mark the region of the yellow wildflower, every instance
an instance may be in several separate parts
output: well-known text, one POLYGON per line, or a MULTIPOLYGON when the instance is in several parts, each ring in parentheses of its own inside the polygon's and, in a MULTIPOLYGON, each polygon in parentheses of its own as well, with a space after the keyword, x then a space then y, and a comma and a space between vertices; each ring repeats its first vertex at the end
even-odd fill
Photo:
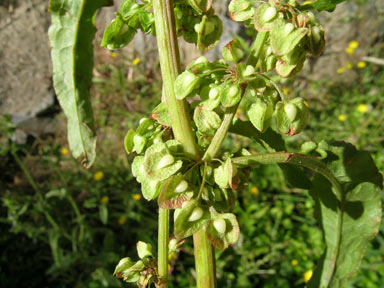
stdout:
POLYGON ((346 53, 350 55, 354 54, 355 50, 354 48, 349 47, 348 46, 345 50, 346 53))
POLYGON ((339 74, 343 74, 345 72, 345 68, 344 67, 340 67, 337 69, 337 73, 339 74))
POLYGON ((357 111, 361 113, 366 113, 368 110, 368 106, 365 104, 359 104, 357 108, 357 111))
POLYGON ((352 41, 350 41, 348 46, 349 48, 356 49, 359 45, 358 41, 354 40, 352 41))
POLYGON ((107 196, 103 196, 100 201, 100 203, 104 205, 108 204, 109 200, 109 197, 107 196))
POLYGON ((140 59, 139 58, 135 58, 132 62, 133 65, 136 66, 140 63, 140 59))
POLYGON ((359 61, 357 64, 357 67, 361 69, 365 68, 367 64, 365 64, 367 63, 363 61, 359 61))
POLYGON ((253 188, 252 186, 250 190, 251 194, 258 195, 259 193, 259 189, 257 187, 253 186, 253 188))
POLYGON ((70 152, 69 151, 66 147, 64 147, 60 149, 60 154, 65 155, 66 155, 70 152))
POLYGON ((93 177, 95 181, 101 181, 103 179, 104 175, 105 174, 101 171, 97 171, 96 174, 95 172, 93 177))
POLYGON ((308 283, 312 276, 313 275, 313 271, 311 270, 309 270, 305 272, 303 276, 305 283, 308 283))
POLYGON ((137 194, 133 194, 132 197, 133 199, 137 201, 141 199, 141 194, 135 193, 137 194))
POLYGON ((286 95, 290 94, 291 90, 290 88, 284 88, 283 87, 282 92, 286 95))
POLYGON ((298 260, 294 259, 291 261, 291 265, 293 266, 297 266, 298 264, 298 260))
POLYGON ((309 1, 304 1, 302 5, 308 5, 314 3, 312 1, 308 0, 309 1))
POLYGON ((345 114, 341 114, 338 116, 338 120, 343 122, 344 121, 348 118, 347 117, 345 114))
POLYGON ((349 62, 346 64, 346 66, 348 69, 352 69, 353 68, 353 64, 349 62))
POLYGON ((241 112, 241 110, 239 109, 237 109, 235 115, 235 117, 239 117, 239 115, 241 112))
POLYGON ((118 222, 120 225, 124 225, 126 223, 127 219, 128 218, 124 215, 123 215, 119 217, 118 222))
POLYGON ((117 53, 115 52, 111 52, 110 55, 112 58, 116 58, 117 57, 117 53))

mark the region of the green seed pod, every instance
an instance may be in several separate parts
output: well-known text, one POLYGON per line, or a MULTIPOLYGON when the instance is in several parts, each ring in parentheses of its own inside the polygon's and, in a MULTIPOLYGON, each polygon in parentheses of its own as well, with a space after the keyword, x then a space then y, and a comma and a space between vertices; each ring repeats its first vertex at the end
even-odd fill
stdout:
POLYGON ((220 218, 213 220, 213 225, 216 230, 221 234, 224 234, 226 231, 226 223, 224 219, 220 218))
POLYGON ((180 193, 185 192, 188 188, 188 182, 184 180, 181 180, 180 182, 175 189, 175 193, 180 193))
POLYGON ((164 156, 163 156, 159 162, 157 166, 157 169, 161 169, 170 165, 174 163, 174 157, 172 155, 168 154, 164 156))
POLYGON ((266 22, 270 22, 277 14, 277 10, 276 8, 271 6, 272 7, 267 8, 264 13, 263 16, 263 20, 266 22))
POLYGON ((316 25, 311 28, 310 33, 308 36, 309 38, 308 42, 309 42, 308 46, 309 46, 307 50, 314 56, 316 57, 320 55, 323 51, 325 46, 325 35, 323 27, 320 25, 316 25))
POLYGON ((237 40, 232 40, 222 48, 222 57, 226 60, 233 63, 237 63, 245 54, 242 49, 240 42, 237 40))
POLYGON ((198 220, 203 216, 203 212, 202 208, 198 207, 195 207, 192 212, 188 219, 189 222, 193 222, 198 220))
POLYGON ((230 82, 229 82, 225 84, 222 95, 221 96, 221 104, 225 107, 231 107, 235 105, 240 101, 241 97, 241 90, 240 85, 236 83, 234 84, 230 82))
POLYGON ((176 98, 180 100, 183 99, 188 96, 195 96, 191 94, 195 89, 199 88, 200 82, 200 78, 197 76, 192 72, 187 70, 182 73, 176 78, 175 83, 175 88, 176 98))
POLYGON ((297 134, 301 132, 307 123, 309 114, 307 105, 302 98, 295 98, 291 100, 286 102, 281 102, 277 103, 276 107, 277 127, 280 132, 289 136, 297 134))
POLYGON ((251 122, 255 127, 257 129, 261 132, 263 133, 270 125, 273 113, 273 106, 270 104, 266 102, 261 99, 257 98, 255 102, 250 107, 247 112, 249 118, 251 122))
POLYGON ((255 9, 248 0, 232 0, 229 5, 228 8, 231 20, 242 22, 240 21, 245 21, 253 16, 254 14, 255 9))

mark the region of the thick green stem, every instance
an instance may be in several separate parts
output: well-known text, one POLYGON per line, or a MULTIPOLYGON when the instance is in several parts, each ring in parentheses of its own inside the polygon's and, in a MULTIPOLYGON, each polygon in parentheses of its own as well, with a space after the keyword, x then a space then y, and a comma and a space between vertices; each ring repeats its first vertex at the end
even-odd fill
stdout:
POLYGON ((180 71, 180 65, 178 44, 175 32, 175 24, 173 10, 173 5, 171 0, 153 0, 153 8, 155 20, 156 32, 161 70, 163 82, 165 97, 171 119, 172 129, 176 140, 178 140, 183 146, 187 156, 198 161, 200 157, 191 126, 187 103, 183 100, 177 100, 174 91, 174 82, 180 71))
POLYGON ((197 283, 197 288, 216 288, 216 270, 214 249, 209 240, 207 236, 205 230, 201 229, 193 235, 194 247, 195 262, 197 283))
POLYGON ((168 252, 169 230, 169 210, 165 209, 159 208, 158 232, 158 276, 161 283, 159 287, 164 288, 168 288, 168 252))
MULTIPOLYGON (((172 0, 153 0, 153 9, 155 20, 156 31, 158 46, 159 56, 163 81, 163 90, 169 113, 171 119, 172 129, 175 137, 183 146, 184 150, 189 158, 199 161, 200 157, 199 153, 192 130, 188 110, 188 106, 185 100, 177 100, 174 90, 174 82, 180 71, 180 64, 177 38, 175 32, 175 25, 172 0)), ((168 249, 169 227, 169 211, 160 208, 158 239, 158 275, 161 281, 160 288, 168 287, 168 282, 167 278, 168 272, 168 249)))

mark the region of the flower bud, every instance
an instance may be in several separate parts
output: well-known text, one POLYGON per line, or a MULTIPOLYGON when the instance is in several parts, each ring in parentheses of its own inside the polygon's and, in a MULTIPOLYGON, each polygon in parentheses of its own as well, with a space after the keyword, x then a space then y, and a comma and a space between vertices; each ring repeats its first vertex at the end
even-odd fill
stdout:
POLYGON ((226 230, 226 223, 224 219, 220 218, 213 220, 213 225, 217 231, 221 234, 224 234, 226 230))
POLYGON ((189 222, 193 222, 198 220, 203 216, 203 212, 202 208, 198 207, 195 207, 192 212, 188 219, 189 222))
POLYGON ((168 154, 164 156, 163 156, 159 162, 157 166, 157 169, 161 169, 170 165, 174 163, 174 157, 172 155, 168 154))
POLYGON ((185 192, 188 188, 188 182, 184 180, 182 180, 177 186, 175 189, 175 193, 180 193, 185 192))

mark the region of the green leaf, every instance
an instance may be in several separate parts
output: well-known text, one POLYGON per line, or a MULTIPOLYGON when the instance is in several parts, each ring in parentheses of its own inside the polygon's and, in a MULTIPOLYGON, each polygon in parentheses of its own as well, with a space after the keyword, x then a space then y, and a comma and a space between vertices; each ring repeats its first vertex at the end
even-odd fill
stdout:
POLYGON ((115 19, 114 18, 104 31, 103 38, 101 44, 102 47, 105 47, 111 50, 116 49, 122 48, 129 44, 133 39, 136 32, 136 29, 132 27, 125 21, 123 19, 118 13, 115 19))
POLYGON ((286 55, 295 49, 302 39, 306 36, 308 32, 308 28, 295 28, 292 23, 287 23, 282 19, 277 19, 273 24, 270 33, 271 46, 274 54, 278 56, 286 55))
POLYGON ((328 150, 328 156, 325 160, 329 168, 338 179, 343 183, 342 200, 338 201, 335 197, 331 185, 322 177, 317 177, 314 181, 310 193, 315 200, 317 217, 323 228, 323 233, 327 248, 310 282, 308 287, 346 287, 349 278, 353 276, 358 269, 369 242, 377 235, 380 225, 382 212, 381 201, 382 178, 369 153, 357 150, 353 145, 344 143, 336 143, 328 150))
POLYGON ((51 53, 53 64, 53 77, 54 87, 60 104, 68 120, 68 136, 69 146, 75 158, 83 157, 83 162, 86 168, 90 167, 94 161, 96 156, 96 139, 92 108, 89 97, 89 89, 91 85, 93 65, 93 39, 96 31, 94 23, 94 18, 98 9, 109 4, 111 1, 103 0, 84 0, 80 1, 60 0, 50 0, 50 9, 52 17, 52 23, 49 29, 49 34, 51 49, 51 53))
POLYGON ((320 12, 325 10, 330 12, 334 11, 337 5, 347 0, 318 0, 311 4, 303 5, 304 6, 300 7, 300 10, 304 10, 315 9, 320 12))

